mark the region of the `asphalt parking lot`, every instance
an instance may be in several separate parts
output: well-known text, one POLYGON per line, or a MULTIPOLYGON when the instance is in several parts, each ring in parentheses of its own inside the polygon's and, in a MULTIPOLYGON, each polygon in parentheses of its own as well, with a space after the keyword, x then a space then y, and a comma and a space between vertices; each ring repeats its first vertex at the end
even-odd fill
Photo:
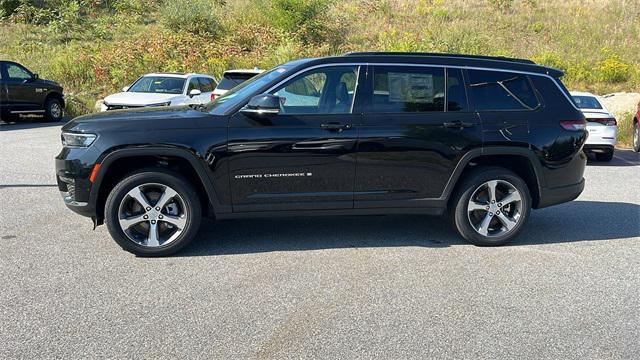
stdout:
POLYGON ((93 231, 91 221, 66 210, 55 185, 53 157, 60 151, 59 124, 34 124, 0 125, 0 267, 2 284, 0 294, 0 358, 190 357, 195 358, 519 358, 640 358, 640 156, 621 149, 611 163, 588 163, 585 192, 574 202, 533 212, 524 234, 509 247, 478 248, 461 241, 441 219, 418 216, 384 216, 241 220, 204 223, 196 243, 175 257, 154 259, 138 258, 119 249, 102 226, 93 231))

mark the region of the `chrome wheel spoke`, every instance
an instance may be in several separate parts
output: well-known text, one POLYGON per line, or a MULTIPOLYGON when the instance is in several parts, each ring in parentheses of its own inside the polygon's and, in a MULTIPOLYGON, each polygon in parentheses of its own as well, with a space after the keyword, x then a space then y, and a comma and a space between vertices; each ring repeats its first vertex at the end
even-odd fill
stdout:
POLYGON ((157 223, 151 223, 150 226, 149 230, 149 234, 145 245, 150 246, 159 246, 160 244, 159 242, 158 225, 157 223))
POLYGON ((144 215, 136 215, 131 217, 123 218, 119 219, 119 221, 120 225, 123 230, 127 230, 133 226, 145 221, 149 221, 144 218, 144 215))
POLYGON ((172 189, 168 187, 166 187, 163 193, 158 201, 157 201, 155 206, 160 208, 161 209, 172 199, 177 195, 177 192, 172 189))
POLYGON ((186 219, 187 218, 183 217, 168 215, 164 215, 162 220, 160 221, 163 221, 172 225, 176 227, 180 230, 184 229, 184 228, 186 224, 186 219))
POLYGON ((515 227, 518 221, 514 219, 509 217, 502 212, 496 215, 498 219, 506 229, 508 231, 509 231, 515 227))
POLYGON ((472 199, 469 204, 468 209, 469 213, 470 212, 477 210, 482 210, 487 211, 487 209, 486 209, 488 205, 476 201, 472 199))
POLYGON ((517 201, 521 201, 521 197, 519 192, 515 191, 510 193, 500 200, 500 202, 503 206, 517 201))
POLYGON ((498 183, 498 181, 494 180, 487 182, 488 194, 489 198, 489 202, 494 203, 495 203, 496 199, 496 190, 498 183))
POLYGON ((477 230, 481 235, 486 236, 488 235, 489 224, 493 218, 493 215, 487 212, 487 213, 480 224, 478 229, 477 230))
POLYGON ((142 207, 146 209, 151 206, 151 205, 142 191, 141 187, 139 186, 138 186, 127 193, 127 195, 131 197, 137 201, 142 207))

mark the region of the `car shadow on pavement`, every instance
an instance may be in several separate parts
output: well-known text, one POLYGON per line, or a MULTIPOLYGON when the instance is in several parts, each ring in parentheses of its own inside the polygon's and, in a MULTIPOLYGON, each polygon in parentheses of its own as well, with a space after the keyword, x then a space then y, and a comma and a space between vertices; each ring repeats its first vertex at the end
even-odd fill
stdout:
MULTIPOLYGON (((414 215, 383 215, 379 216, 359 216, 302 218, 273 218, 230 220, 203 223, 200 233, 192 245, 176 256, 202 256, 257 253, 279 251, 300 251, 325 249, 414 246, 435 248, 469 244, 453 231, 445 218, 414 215)), ((608 240, 620 240, 640 236, 640 205, 631 203, 586 201, 575 201, 566 204, 534 211, 529 222, 519 237, 512 242, 510 246, 520 246, 608 240)))
POLYGON ((27 119, 23 119, 17 122, 8 122, 0 121, 0 131, 6 131, 19 130, 40 128, 57 126, 61 126, 65 124, 71 119, 69 118, 64 118, 60 121, 56 122, 49 122, 45 121, 41 118, 31 118, 27 119))
POLYGON ((640 154, 632 150, 628 149, 616 149, 612 160, 608 162, 601 162, 596 160, 594 155, 588 155, 588 166, 603 166, 607 167, 622 166, 640 166, 640 154))

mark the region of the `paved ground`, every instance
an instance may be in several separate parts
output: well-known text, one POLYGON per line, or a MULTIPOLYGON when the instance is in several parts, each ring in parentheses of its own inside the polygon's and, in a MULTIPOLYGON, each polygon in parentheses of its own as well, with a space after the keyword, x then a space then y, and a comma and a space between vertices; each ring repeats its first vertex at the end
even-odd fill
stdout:
POLYGON ((587 189, 577 201, 534 212, 523 236, 510 247, 478 248, 460 241, 441 219, 416 216, 379 216, 338 218, 237 220, 205 224, 196 243, 179 256, 160 259, 137 258, 119 249, 102 226, 93 232, 90 220, 77 216, 64 207, 54 183, 53 158, 59 150, 59 125, 0 125, 0 282, 0 358, 159 357, 238 358, 379 358, 636 358, 640 355, 640 159, 636 153, 621 150, 611 164, 590 163, 586 173, 587 189))

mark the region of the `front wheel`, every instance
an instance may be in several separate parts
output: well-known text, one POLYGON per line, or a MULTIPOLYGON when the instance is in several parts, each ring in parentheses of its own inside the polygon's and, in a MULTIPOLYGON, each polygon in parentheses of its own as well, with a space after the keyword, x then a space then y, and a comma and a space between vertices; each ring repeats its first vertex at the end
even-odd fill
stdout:
POLYGON ((485 246, 496 246, 505 244, 518 235, 529 216, 531 207, 531 197, 526 183, 514 173, 506 169, 495 167, 485 167, 476 169, 467 175, 458 189, 452 203, 450 214, 454 227, 463 238, 476 245, 485 246))
POLYGON ((125 250, 140 256, 164 256, 172 254, 182 249, 194 238, 198 231, 201 220, 201 205, 196 191, 188 181, 178 174, 164 169, 150 169, 140 171, 125 178, 116 185, 108 196, 105 207, 105 221, 109 232, 115 241, 125 250))
POLYGON ((63 108, 61 100, 57 98, 51 98, 46 101, 45 106, 45 112, 44 116, 46 121, 61 121, 63 114, 63 108))

